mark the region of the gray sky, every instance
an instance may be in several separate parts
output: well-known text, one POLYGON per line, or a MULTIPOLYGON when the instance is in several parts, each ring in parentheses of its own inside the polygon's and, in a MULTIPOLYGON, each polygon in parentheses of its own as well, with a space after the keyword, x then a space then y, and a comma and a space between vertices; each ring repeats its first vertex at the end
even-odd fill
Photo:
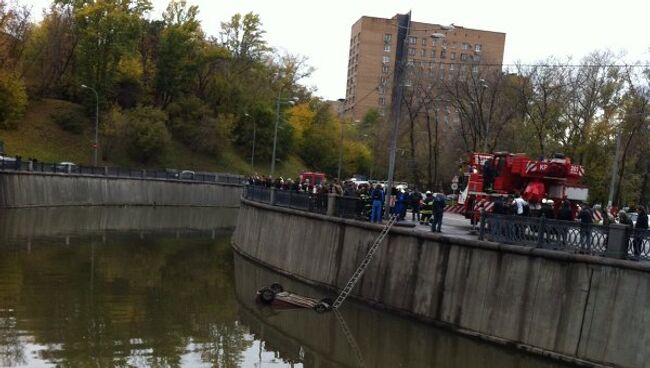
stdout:
MULTIPOLYGON (((203 29, 210 35, 218 35, 220 24, 236 13, 254 12, 260 14, 269 44, 279 50, 306 56, 316 71, 304 84, 317 87, 317 95, 330 99, 344 98, 350 27, 362 15, 391 18, 394 14, 412 11, 413 20, 417 21, 444 24, 454 23, 466 27, 507 33, 504 62, 511 63, 518 60, 530 63, 552 56, 561 57, 572 56, 575 63, 591 51, 608 48, 616 52, 626 52, 625 62, 650 61, 650 22, 646 19, 650 13, 650 0, 546 0, 537 2, 521 0, 475 0, 453 1, 411 0, 338 0, 320 1, 298 0, 241 0, 235 1, 213 0, 188 0, 188 3, 199 5, 203 29)), ((168 0, 153 0, 155 9, 150 16, 158 19, 167 4, 168 0)), ((26 3, 34 6, 34 14, 40 14, 40 9, 48 5, 50 0, 27 0, 26 3)))

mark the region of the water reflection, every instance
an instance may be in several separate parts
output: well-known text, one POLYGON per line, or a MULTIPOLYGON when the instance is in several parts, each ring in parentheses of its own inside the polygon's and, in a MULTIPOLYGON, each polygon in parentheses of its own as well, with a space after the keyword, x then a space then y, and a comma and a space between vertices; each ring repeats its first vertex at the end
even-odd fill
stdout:
POLYGON ((93 207, 49 207, 0 210, 0 240, 28 239, 37 237, 97 233, 109 231, 134 231, 145 232, 149 231, 190 230, 206 230, 235 228, 237 217, 237 209, 231 208, 199 207, 173 207, 95 206, 93 207))
MULTIPOLYGON (((25 230, 10 229, 10 234, 0 234, 0 247, 0 367, 28 366, 93 367, 133 366, 142 367, 427 367, 517 367, 550 368, 559 365, 441 331, 428 326, 352 303, 343 308, 342 315, 348 325, 353 341, 344 335, 341 323, 331 313, 319 315, 309 310, 279 312, 258 306, 253 299, 257 287, 278 280, 289 289, 316 297, 322 296, 323 292, 285 278, 233 254, 230 245, 230 232, 209 227, 199 230, 198 226, 153 230, 154 224, 141 231, 133 226, 126 231, 107 231, 105 227, 87 226, 93 222, 82 215, 73 214, 83 225, 75 227, 68 220, 45 219, 51 223, 61 221, 62 230, 53 225, 39 236, 30 236, 28 241, 20 237, 30 234, 25 230)), ((7 229, 7 223, 28 223, 29 216, 20 214, 12 220, 3 219, 1 229, 7 229)), ((37 219, 48 217, 35 210, 37 219)), ((132 219, 136 225, 145 220, 132 219)))
POLYGON ((290 279, 254 264, 236 254, 234 259, 237 296, 241 304, 239 317, 251 330, 257 339, 265 341, 267 349, 277 351, 280 357, 288 361, 302 361, 306 367, 358 367, 363 365, 369 367, 448 367, 452 368, 515 367, 540 368, 564 367, 564 365, 536 358, 529 355, 466 338, 420 323, 383 312, 352 302, 342 306, 341 314, 349 327, 353 341, 348 341, 340 324, 332 313, 318 314, 308 310, 283 312, 257 306, 250 297, 260 285, 266 285, 272 282, 280 282, 287 289, 309 296, 320 298, 326 293, 290 279), (360 351, 355 351, 355 344, 360 351))

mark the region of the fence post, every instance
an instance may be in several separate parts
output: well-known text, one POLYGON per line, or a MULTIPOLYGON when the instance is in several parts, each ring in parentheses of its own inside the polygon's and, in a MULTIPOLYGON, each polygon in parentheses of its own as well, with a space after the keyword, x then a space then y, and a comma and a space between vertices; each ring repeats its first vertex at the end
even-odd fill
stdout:
POLYGON ((334 216, 335 212, 337 196, 335 193, 328 193, 327 210, 326 214, 328 215, 326 216, 334 216))
POLYGON ((28 171, 31 171, 29 172, 33 171, 34 162, 31 160, 29 160, 28 163, 28 171))
POLYGON ((605 254, 608 257, 616 258, 621 259, 626 259, 628 254, 629 241, 630 231, 629 232, 630 227, 628 225, 624 225, 612 223, 608 227, 607 248, 605 254))
POLYGON ((487 214, 485 213, 483 213, 480 219, 479 232, 479 240, 484 240, 485 233, 486 227, 486 218, 487 214))
POLYGON ((545 229, 544 230, 545 224, 545 216, 541 216, 539 221, 537 239, 536 247, 540 248, 543 246, 545 229))
POLYGON ((270 197, 269 204, 274 205, 275 205, 275 195, 276 189, 275 187, 271 187, 270 190, 270 197))

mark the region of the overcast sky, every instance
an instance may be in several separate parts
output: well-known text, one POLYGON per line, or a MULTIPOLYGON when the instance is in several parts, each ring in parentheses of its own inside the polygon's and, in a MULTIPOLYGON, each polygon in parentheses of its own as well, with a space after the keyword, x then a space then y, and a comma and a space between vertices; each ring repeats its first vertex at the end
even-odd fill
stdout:
MULTIPOLYGON (((394 14, 412 11, 412 20, 423 22, 445 24, 453 23, 466 27, 506 33, 504 63, 511 63, 518 60, 531 63, 552 56, 562 57, 571 56, 576 62, 591 51, 609 48, 616 52, 625 51, 627 62, 650 61, 650 0, 546 0, 542 1, 510 0, 475 0, 453 1, 413 0, 408 1, 386 0, 239 0, 235 1, 213 0, 187 0, 199 6, 203 29, 210 35, 218 35, 220 24, 236 13, 254 12, 260 14, 269 44, 279 50, 306 56, 316 71, 304 83, 317 88, 317 94, 327 99, 337 99, 345 96, 348 48, 351 25, 363 15, 391 18, 394 14)), ((169 0, 153 0, 155 9, 150 16, 159 18, 169 0)), ((52 1, 48 0, 25 0, 33 6, 33 13, 37 14, 52 1)))

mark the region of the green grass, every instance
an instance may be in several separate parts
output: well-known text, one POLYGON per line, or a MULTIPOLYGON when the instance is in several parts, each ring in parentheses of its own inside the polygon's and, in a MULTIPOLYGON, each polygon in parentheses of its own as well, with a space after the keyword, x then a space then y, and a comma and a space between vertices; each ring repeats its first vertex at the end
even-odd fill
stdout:
MULTIPOLYGON (((69 109, 78 105, 66 101, 51 99, 44 99, 31 102, 22 121, 16 130, 0 130, 0 141, 4 142, 6 154, 19 155, 24 159, 35 158, 43 162, 72 162, 83 165, 91 165, 93 161, 93 147, 94 131, 92 126, 87 127, 83 133, 79 135, 64 131, 53 120, 51 116, 58 111, 69 109)), ((101 161, 101 165, 151 169, 158 168, 172 168, 237 173, 246 175, 251 174, 250 161, 242 156, 226 141, 219 157, 194 152, 180 142, 172 141, 165 153, 158 162, 143 164, 129 158, 125 152, 116 150, 108 161, 101 161)), ((284 162, 279 162, 276 167, 277 175, 285 177, 296 177, 301 170, 306 170, 305 166, 297 156, 291 156, 284 162)), ((270 163, 256 163, 255 172, 261 175, 268 175, 270 171, 270 163)))

